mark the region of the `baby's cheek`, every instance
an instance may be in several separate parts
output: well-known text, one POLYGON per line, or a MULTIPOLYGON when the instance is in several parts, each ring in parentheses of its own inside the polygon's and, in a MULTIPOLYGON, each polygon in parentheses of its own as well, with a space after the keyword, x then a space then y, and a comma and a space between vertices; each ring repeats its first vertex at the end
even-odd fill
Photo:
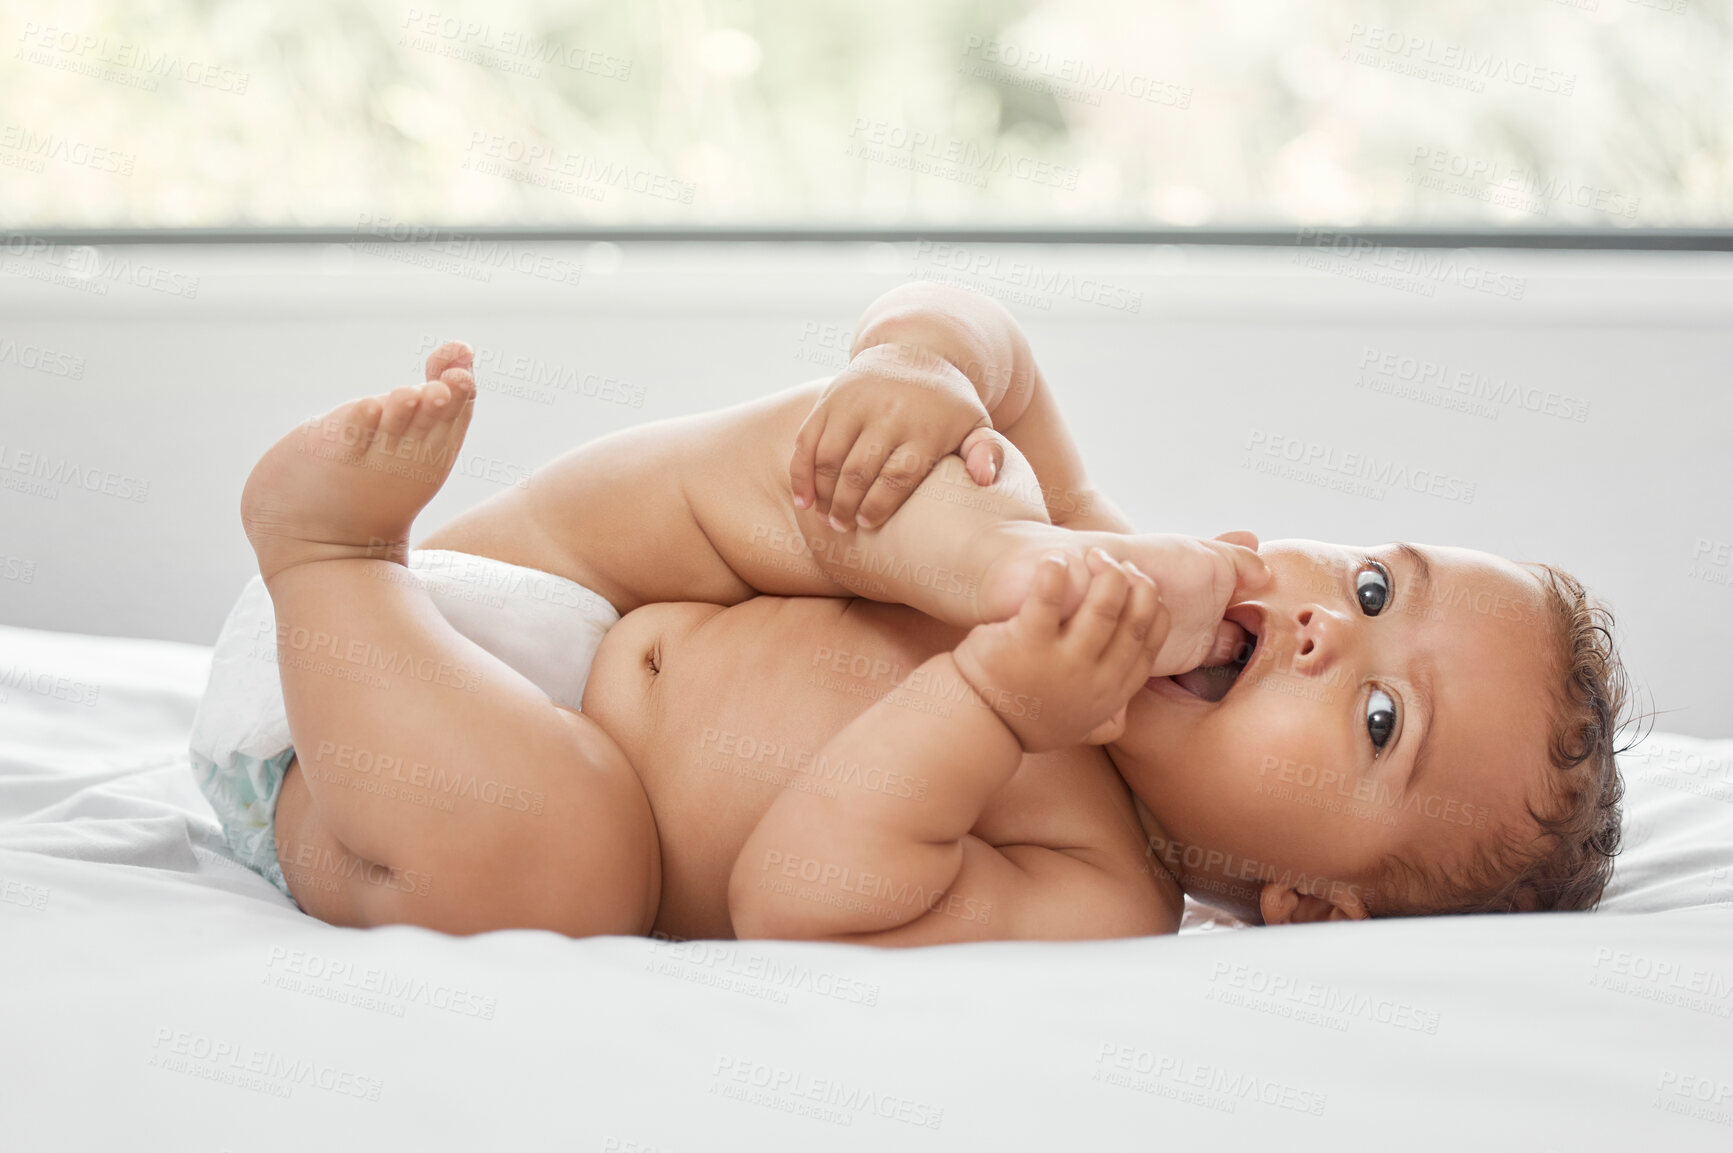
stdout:
POLYGON ((1247 705, 1228 727, 1226 754, 1236 766, 1235 777, 1249 784, 1252 795, 1288 797, 1298 790, 1316 790, 1346 779, 1349 768, 1327 738, 1326 718, 1319 717, 1317 704, 1281 699, 1283 695, 1270 686, 1256 686, 1257 699, 1242 702, 1247 705))

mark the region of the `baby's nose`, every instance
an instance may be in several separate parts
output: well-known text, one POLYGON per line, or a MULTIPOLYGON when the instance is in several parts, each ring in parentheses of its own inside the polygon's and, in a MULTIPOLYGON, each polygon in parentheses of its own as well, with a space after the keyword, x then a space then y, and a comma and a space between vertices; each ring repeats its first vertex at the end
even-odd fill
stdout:
POLYGON ((1326 669, 1337 653, 1339 622, 1331 614, 1316 605, 1306 604, 1295 609, 1292 616, 1294 627, 1292 664, 1296 672, 1316 672, 1326 669))

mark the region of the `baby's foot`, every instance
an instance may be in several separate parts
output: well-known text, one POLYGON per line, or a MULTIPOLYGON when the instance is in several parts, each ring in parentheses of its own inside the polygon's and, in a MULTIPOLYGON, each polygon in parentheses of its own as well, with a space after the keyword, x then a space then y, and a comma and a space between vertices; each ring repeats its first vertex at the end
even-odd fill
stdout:
POLYGON ((1067 585, 1061 608, 1061 619, 1067 619, 1081 604, 1092 577, 1086 561, 1087 551, 1099 534, 1084 534, 1035 522, 1008 522, 993 526, 981 536, 980 580, 975 588, 975 622, 956 623, 989 623, 1005 621, 1015 617, 1032 590, 1038 566, 1051 554, 1061 553, 1067 560, 1067 585))
POLYGON ((1043 557, 1056 550, 1067 556, 1070 577, 1062 615, 1068 617, 1080 605, 1092 569, 1087 555, 1096 549, 1150 577, 1170 614, 1167 634, 1156 659, 1157 675, 1172 675, 1208 666, 1245 666, 1257 645, 1257 637, 1242 622, 1223 619, 1235 596, 1261 588, 1269 579, 1268 567, 1257 557, 1255 535, 1233 532, 1211 542, 1181 535, 1131 535, 1071 530, 1035 523, 1003 526, 989 537, 998 551, 982 564, 975 608, 982 622, 1009 620, 1028 595, 1043 557))
POLYGON ((1050 552, 1062 552, 1069 560, 1069 580, 1062 615, 1068 618, 1082 600, 1091 578, 1086 558, 1091 548, 1099 548, 1115 561, 1132 564, 1170 594, 1201 592, 1224 601, 1234 588, 1232 564, 1216 562, 1225 546, 1175 534, 1128 535, 1096 531, 1076 531, 1037 522, 1017 522, 998 525, 983 536, 979 563, 982 574, 976 597, 976 611, 982 623, 1005 621, 1015 616, 1032 586, 1037 567, 1050 552))
POLYGON ((292 430, 263 456, 250 475, 242 496, 242 521, 266 581, 291 566, 325 559, 368 558, 407 562, 409 530, 416 515, 440 489, 457 457, 473 408, 475 389, 465 348, 460 356, 448 344, 429 357, 428 370, 441 374, 423 384, 349 402, 292 430))

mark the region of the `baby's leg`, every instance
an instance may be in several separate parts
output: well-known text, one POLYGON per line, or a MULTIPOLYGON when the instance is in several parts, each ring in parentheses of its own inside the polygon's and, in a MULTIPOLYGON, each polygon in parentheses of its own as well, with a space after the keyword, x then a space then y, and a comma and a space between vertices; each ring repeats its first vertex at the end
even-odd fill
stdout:
POLYGON ((1069 581, 1062 611, 1067 617, 1081 602, 1091 578, 1085 557, 1094 546, 1120 561, 1142 562, 1148 574, 1158 574, 1154 539, 1104 530, 1082 530, 1051 524, 1040 481, 1015 444, 1000 437, 1003 460, 993 485, 981 486, 972 479, 960 456, 953 454, 940 459, 903 505, 881 527, 839 533, 815 516, 806 530, 806 543, 816 564, 833 580, 865 599, 908 605, 936 618, 964 626, 1011 619, 1028 595, 1038 563, 1055 550, 1069 557, 1069 581))
MULTIPOLYGON (((729 409, 629 428, 577 447, 535 472, 526 487, 509 489, 468 510, 421 542, 421 547, 456 550, 554 573, 592 589, 624 613, 647 603, 688 600, 727 605, 758 595, 860 596, 908 604, 953 623, 973 624, 988 616, 1011 615, 1022 600, 1023 586, 998 591, 995 582, 1008 568, 982 579, 990 552, 973 535, 989 524, 1048 522, 1040 488, 1026 462, 1012 449, 992 490, 976 489, 953 456, 941 459, 926 486, 924 507, 900 512, 877 531, 837 533, 815 509, 796 510, 788 476, 794 440, 822 385, 811 384, 729 409)), ((429 357, 428 377, 469 364, 468 349, 451 343, 429 357)), ((1079 565, 1077 596, 1088 578, 1079 565)))
MULTIPOLYGON (((582 444, 536 470, 525 486, 506 489, 448 522, 417 546, 480 555, 565 577, 605 597, 622 615, 645 604, 680 600, 732 605, 757 594, 846 596, 848 592, 800 554, 799 536, 786 473, 794 435, 818 394, 813 386, 725 410, 635 426, 582 444), (718 507, 734 510, 745 537, 714 535, 718 507)), ((433 380, 451 366, 470 367, 469 349, 453 342, 430 355, 426 375, 433 380)))
POLYGON ((286 778, 276 822, 280 863, 297 900, 312 914, 338 924, 412 923, 451 932, 538 926, 576 935, 645 932, 653 920, 659 886, 659 851, 653 821, 637 775, 611 740, 586 718, 552 704, 537 687, 452 629, 402 565, 412 520, 443 483, 463 438, 475 393, 468 372, 459 367, 424 385, 352 402, 294 430, 267 453, 247 481, 242 517, 276 610, 280 672, 297 760, 286 778))
MULTIPOLYGON (((975 486, 955 454, 941 459, 905 505, 878 529, 836 532, 815 508, 795 509, 788 470, 796 434, 821 390, 821 381, 734 408, 625 429, 570 451, 535 473, 526 488, 506 490, 461 515, 421 545, 472 553, 564 576, 606 597, 622 614, 652 601, 700 601, 728 606, 756 595, 856 596, 909 606, 956 625, 1010 618, 1022 603, 1041 553, 1058 547, 1074 558, 1066 612, 1079 603, 1089 580, 1083 557, 1096 544, 1116 559, 1150 562, 1152 553, 1138 538, 1108 531, 1075 532, 1050 524, 1042 484, 1011 439, 1004 440, 1004 463, 993 486, 975 486)), ((429 357, 430 379, 449 365, 468 366, 468 350, 453 343, 429 357)), ((1034 445, 1058 418, 1055 411, 1044 419, 1026 413, 1021 432, 1034 445)))

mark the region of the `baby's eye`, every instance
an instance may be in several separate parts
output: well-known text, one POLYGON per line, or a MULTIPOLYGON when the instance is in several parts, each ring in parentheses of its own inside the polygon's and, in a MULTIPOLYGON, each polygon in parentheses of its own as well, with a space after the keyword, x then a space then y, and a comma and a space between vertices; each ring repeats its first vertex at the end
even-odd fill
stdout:
POLYGON ((1381 689, 1373 688, 1368 699, 1366 720, 1368 732, 1376 753, 1382 751, 1394 733, 1397 719, 1395 703, 1391 697, 1381 689))
POLYGON ((1358 574, 1356 581, 1356 594, 1363 611, 1367 616, 1377 616, 1386 605, 1390 597, 1390 578, 1388 572, 1378 562, 1369 562, 1369 566, 1358 574))

